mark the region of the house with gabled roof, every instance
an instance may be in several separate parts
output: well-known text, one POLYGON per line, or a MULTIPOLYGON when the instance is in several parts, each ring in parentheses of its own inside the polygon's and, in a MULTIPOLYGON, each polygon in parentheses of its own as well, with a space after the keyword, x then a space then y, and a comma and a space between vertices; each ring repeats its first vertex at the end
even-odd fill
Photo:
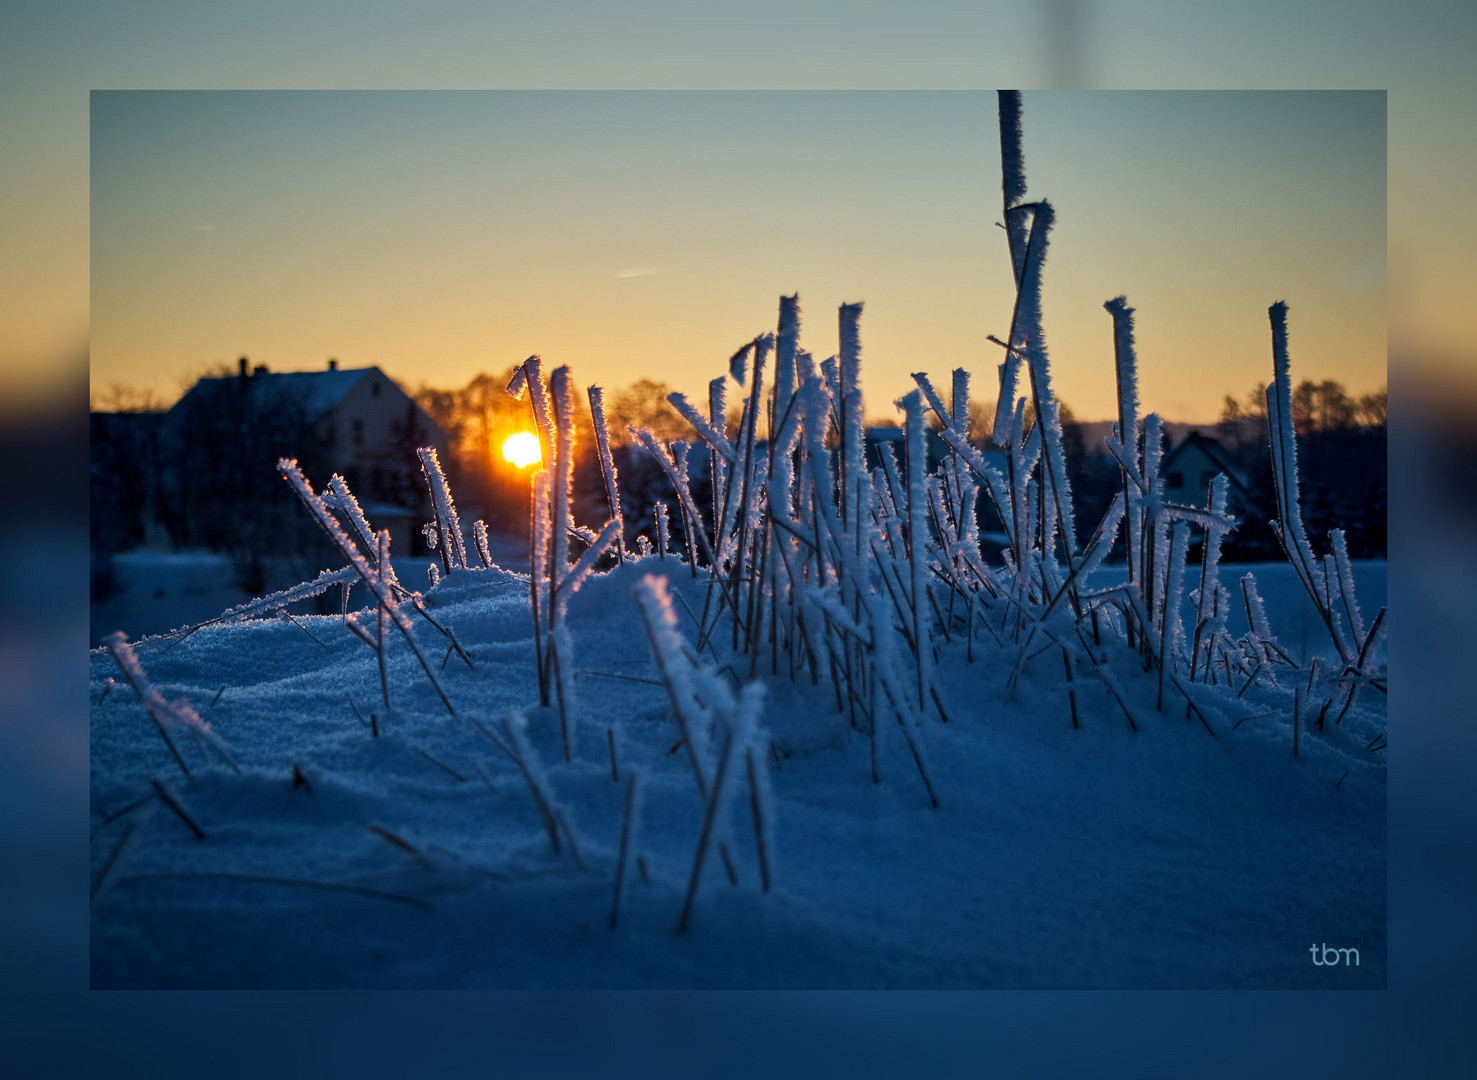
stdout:
POLYGON ((181 470, 190 470, 189 455, 213 459, 201 473, 212 478, 229 474, 233 465, 251 473, 253 487, 266 469, 274 482, 277 457, 301 457, 315 484, 321 487, 333 472, 343 476, 373 525, 391 529, 393 550, 408 554, 418 547, 424 487, 414 453, 416 447, 433 446, 444 456, 449 442, 444 430, 392 379, 376 366, 342 369, 331 359, 323 370, 274 373, 264 363, 252 366, 242 357, 236 374, 200 379, 167 413, 163 427, 177 449, 181 470), (202 453, 201 443, 222 444, 202 453))
POLYGON ((1165 497, 1174 502, 1203 508, 1208 506, 1210 484, 1217 474, 1224 473, 1228 481, 1228 504, 1233 513, 1252 499, 1248 478, 1231 462, 1228 454, 1217 441, 1192 429, 1169 452, 1160 463, 1160 474, 1164 482, 1165 497))

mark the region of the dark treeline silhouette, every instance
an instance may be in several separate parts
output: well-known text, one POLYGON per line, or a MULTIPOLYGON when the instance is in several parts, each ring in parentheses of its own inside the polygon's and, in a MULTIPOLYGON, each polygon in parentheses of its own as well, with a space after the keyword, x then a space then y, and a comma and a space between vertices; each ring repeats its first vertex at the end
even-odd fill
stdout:
MULTIPOLYGON (((460 389, 436 389, 424 385, 413 393, 414 400, 445 430, 450 445, 442 460, 457 501, 477 508, 490 529, 521 533, 528 527, 530 469, 520 469, 505 460, 502 446, 512 434, 536 431, 530 399, 515 400, 504 391, 514 372, 511 367, 499 375, 479 374, 460 389)), ((620 477, 627 542, 642 534, 651 535, 655 500, 676 498, 657 465, 642 451, 633 451, 627 425, 649 429, 663 442, 691 437, 691 430, 666 399, 671 387, 645 378, 627 386, 605 389, 604 405, 613 458, 620 477)), ((575 407, 575 519, 596 529, 607 517, 604 488, 595 454, 593 423, 586 393, 582 386, 575 407)))
MULTIPOLYGON (((406 397, 404 415, 389 419, 387 434, 365 433, 362 422, 324 413, 305 389, 314 372, 276 376, 245 363, 210 370, 168 411, 150 397, 119 388, 102 397, 90 417, 90 491, 93 600, 105 601, 116 587, 112 555, 142 546, 216 551, 230 555, 237 583, 251 593, 263 592, 272 560, 333 561, 322 536, 302 512, 275 468, 280 457, 296 458, 319 487, 338 466, 376 526, 378 513, 408 514, 414 525, 392 527, 400 554, 416 554, 426 550, 418 525, 431 517, 416 449, 435 443, 466 522, 480 516, 492 530, 522 534, 528 526, 530 468, 521 469, 504 459, 503 445, 512 434, 536 430, 529 401, 505 393, 512 371, 478 374, 460 388, 421 387, 406 397), (365 456, 364 462, 334 465, 347 454, 365 456)), ((664 442, 690 436, 687 425, 666 400, 670 387, 650 379, 605 390, 605 408, 615 462, 621 475, 628 544, 641 534, 654 536, 654 502, 676 497, 654 460, 631 445, 627 424, 650 429, 664 442)), ((575 491, 578 520, 598 528, 608 514, 595 451, 589 404, 582 392, 577 398, 575 491)), ((707 473, 707 454, 693 453, 692 472, 701 484, 707 473)), ((329 363, 329 378, 352 375, 329 363)))
MULTIPOLYGON (((1343 528, 1351 555, 1356 558, 1387 557, 1386 388, 1353 397, 1338 380, 1304 381, 1294 388, 1292 400, 1301 476, 1301 503, 1309 532, 1321 544, 1331 528, 1343 528)), ((1254 388, 1241 401, 1227 394, 1218 423, 1199 427, 1167 423, 1160 443, 1164 459, 1192 436, 1201 447, 1207 444, 1230 481, 1230 508, 1239 527, 1222 542, 1227 561, 1263 561, 1284 557, 1269 522, 1277 516, 1268 440, 1267 408, 1264 388, 1254 388)), ((1119 465, 1104 449, 1103 437, 1111 432, 1110 422, 1081 422, 1066 402, 1059 402, 1067 469, 1077 520, 1085 527, 1095 526, 1121 486, 1119 465)), ((986 450, 995 411, 995 402, 975 400, 970 407, 970 439, 986 450)), ((1205 505, 1208 493, 1196 487, 1200 477, 1195 475, 1184 490, 1166 492, 1171 499, 1205 505)), ((1004 528, 987 499, 979 501, 980 528, 987 533, 1004 528)), ((1027 431, 1035 414, 1027 403, 1027 431)), ((939 421, 930 413, 929 424, 937 430, 939 421)), ((893 423, 882 419, 870 422, 876 427, 893 423)))
POLYGON ((294 510, 293 501, 274 468, 280 456, 298 457, 310 468, 323 456, 322 442, 299 401, 286 394, 232 393, 232 380, 202 381, 189 396, 168 413, 151 409, 146 401, 132 410, 91 413, 89 469, 93 598, 104 600, 112 589, 111 555, 147 542, 181 548, 209 549, 230 555, 239 585, 253 593, 263 590, 270 558, 312 552, 318 532, 294 510))
MULTIPOLYGON (((296 457, 320 486, 331 471, 322 429, 292 394, 241 393, 235 378, 204 380, 167 415, 148 400, 116 392, 91 419, 90 487, 94 598, 103 600, 111 588, 111 554, 149 543, 229 552, 240 584, 259 593, 271 557, 324 557, 321 538, 297 508, 275 468, 278 457, 296 457)), ((1386 390, 1353 397, 1338 381, 1300 382, 1293 395, 1305 515, 1312 537, 1342 526, 1354 558, 1383 558, 1386 553, 1386 390)), ((447 436, 441 459, 467 520, 480 516, 493 531, 521 533, 527 529, 530 471, 505 461, 502 446, 515 433, 535 430, 530 402, 506 394, 511 368, 497 374, 480 373, 459 389, 420 386, 409 397, 447 436)), ((654 538, 655 503, 668 502, 676 545, 681 546, 674 493, 660 467, 628 436, 627 425, 650 429, 663 443, 693 437, 688 425, 667 402, 668 385, 642 380, 605 391, 605 412, 621 488, 628 546, 642 535, 654 538)), ((1282 557, 1268 521, 1275 516, 1264 392, 1256 388, 1240 400, 1227 395, 1219 422, 1196 433, 1213 441, 1232 476, 1232 509, 1240 525, 1226 540, 1226 559, 1252 561, 1282 557)), ((1074 504, 1080 522, 1097 523, 1121 483, 1117 464, 1101 446, 1107 424, 1080 422, 1063 401, 1060 417, 1074 504)), ((428 515, 416 452, 428 436, 408 401, 383 470, 346 477, 362 501, 379 500, 428 515)), ((587 399, 577 398, 575 486, 576 519, 596 529, 608 516, 587 399)), ((699 510, 709 517, 708 450, 694 446, 689 459, 699 510)), ((983 447, 994 418, 994 402, 974 401, 969 435, 983 447)), ((1002 529, 988 498, 979 498, 980 529, 990 532, 1002 529)), ((734 394, 726 426, 735 435, 740 417, 734 394)), ((1204 492, 1186 491, 1184 497, 1204 503, 1204 492)), ((417 532, 408 551, 424 549, 417 532)), ((893 421, 878 419, 868 426, 888 427, 893 421)))
MULTIPOLYGON (((1387 554, 1387 391, 1385 387, 1354 397, 1337 380, 1303 381, 1293 388, 1292 407, 1300 473, 1301 503, 1308 529, 1317 551, 1329 529, 1343 528, 1352 558, 1385 558, 1387 554)), ((1251 389, 1240 403, 1228 394, 1214 433, 1248 481, 1258 513, 1245 515, 1239 536, 1227 544, 1228 558, 1280 557, 1280 549, 1266 524, 1275 503, 1268 444, 1267 406, 1263 389, 1251 389)))

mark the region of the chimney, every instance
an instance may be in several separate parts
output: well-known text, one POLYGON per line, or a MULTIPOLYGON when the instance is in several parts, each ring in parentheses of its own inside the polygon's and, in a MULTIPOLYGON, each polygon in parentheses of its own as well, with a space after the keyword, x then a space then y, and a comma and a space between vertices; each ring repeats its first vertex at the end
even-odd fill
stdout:
POLYGON ((248 358, 243 356, 238 359, 238 373, 239 377, 244 378, 248 375, 248 358))
POLYGON ((329 358, 327 362, 327 367, 329 371, 334 371, 338 370, 338 360, 335 358, 329 358))

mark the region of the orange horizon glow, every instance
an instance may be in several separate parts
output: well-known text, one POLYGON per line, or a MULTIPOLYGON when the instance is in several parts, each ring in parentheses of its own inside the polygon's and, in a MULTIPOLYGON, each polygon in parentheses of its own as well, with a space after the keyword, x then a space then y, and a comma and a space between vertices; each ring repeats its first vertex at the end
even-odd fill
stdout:
POLYGON ((519 432, 509 437, 504 441, 502 451, 504 459, 521 469, 537 464, 541 461, 541 447, 538 438, 530 432, 519 432))
MULTIPOLYGON (((280 371, 319 370, 330 355, 349 367, 377 365, 405 386, 457 387, 537 353, 588 383, 622 387, 648 378, 699 401, 736 346, 774 328, 779 296, 800 294, 801 345, 818 358, 837 352, 839 305, 863 300, 861 387, 879 414, 924 370, 940 380, 958 366, 974 373, 973 397, 989 402, 1000 358, 987 336, 1009 334, 1016 287, 1002 232, 997 101, 994 92, 485 92, 422 94, 100 92, 91 98, 90 388, 100 401, 114 383, 170 404, 199 374, 249 355, 280 371), (751 175, 750 162, 776 158, 795 166, 751 175)), ((1023 117, 1028 196, 1050 199, 1058 213, 1042 291, 1055 394, 1084 419, 1117 415, 1113 336, 1103 302, 1122 294, 1137 311, 1138 383, 1143 406, 1179 422, 1215 423, 1227 393, 1240 400, 1272 377, 1267 305, 1287 301, 1294 379, 1339 380, 1356 396, 1386 383, 1386 112, 1383 92, 1024 92, 1023 117)))

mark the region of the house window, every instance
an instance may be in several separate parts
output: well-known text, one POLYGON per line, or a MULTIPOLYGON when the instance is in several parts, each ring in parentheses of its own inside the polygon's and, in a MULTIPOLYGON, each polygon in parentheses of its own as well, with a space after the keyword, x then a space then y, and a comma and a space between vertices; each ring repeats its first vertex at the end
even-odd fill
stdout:
POLYGON ((356 418, 351 421, 351 437, 352 445, 357 446, 362 446, 364 442, 364 421, 360 418, 356 418))
POLYGON ((1183 488, 1184 477, 1180 471, 1169 472, 1166 476, 1166 488, 1172 490, 1179 490, 1183 488))
POLYGON ((377 382, 373 382, 371 385, 371 393, 373 397, 379 397, 381 392, 381 385, 377 382))
POLYGON ((384 497, 384 470, 377 466, 372 468, 371 473, 371 492, 374 498, 380 498, 384 497))

